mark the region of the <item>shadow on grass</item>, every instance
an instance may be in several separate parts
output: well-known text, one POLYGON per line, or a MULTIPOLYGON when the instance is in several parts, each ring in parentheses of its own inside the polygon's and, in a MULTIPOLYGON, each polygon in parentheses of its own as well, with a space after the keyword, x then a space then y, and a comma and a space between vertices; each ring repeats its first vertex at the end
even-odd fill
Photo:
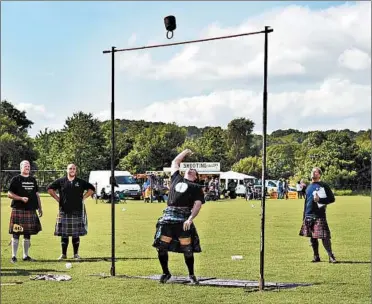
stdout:
MULTIPOLYGON (((258 281, 254 281, 231 279, 220 279, 213 277, 198 277, 199 284, 194 284, 190 281, 188 277, 172 276, 166 284, 178 284, 196 286, 222 287, 225 288, 243 288, 247 292, 252 292, 259 291, 259 285, 258 281)), ((300 287, 307 287, 316 285, 320 285, 322 283, 295 283, 291 282, 287 283, 283 283, 265 282, 265 291, 279 291, 284 289, 288 289, 300 287)), ((122 274, 123 275, 117 275, 114 277, 108 274, 102 273, 92 274, 88 276, 96 276, 101 279, 112 278, 137 279, 146 279, 159 281, 161 275, 141 276, 134 276, 122 274)))
MULTIPOLYGON (((77 260, 73 259, 74 258, 69 259, 69 258, 63 260, 51 259, 42 259, 44 260, 39 259, 35 262, 62 262, 60 263, 67 262, 74 262, 78 263, 83 262, 103 262, 101 261, 111 262, 111 257, 92 257, 90 258, 81 258, 77 260)), ((115 258, 116 263, 117 261, 136 260, 157 260, 157 258, 143 257, 117 257, 119 258, 115 258)))
MULTIPOLYGON (((301 287, 307 287, 317 285, 322 285, 319 283, 281 283, 277 285, 273 285, 265 286, 263 292, 272 291, 278 292, 281 290, 294 288, 301 287)), ((249 293, 254 292, 260 292, 259 288, 256 286, 246 286, 245 288, 244 286, 244 291, 249 293)))
POLYGON ((6 268, 2 268, 1 271, 1 277, 12 276, 29 276, 35 274, 50 272, 62 272, 54 269, 24 269, 6 268))
POLYGON ((340 261, 338 260, 336 264, 371 264, 371 261, 340 261))

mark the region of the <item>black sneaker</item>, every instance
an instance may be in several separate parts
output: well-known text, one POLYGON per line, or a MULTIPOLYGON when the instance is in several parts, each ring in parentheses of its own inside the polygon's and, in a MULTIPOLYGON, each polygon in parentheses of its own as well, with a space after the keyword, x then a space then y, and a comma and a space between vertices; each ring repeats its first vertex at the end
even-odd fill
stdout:
POLYGON ((36 260, 30 257, 31 256, 27 256, 23 258, 23 261, 35 262, 36 260))
POLYGON ((15 263, 18 261, 16 257, 14 256, 13 256, 10 261, 10 262, 14 264, 15 263))
POLYGON ((199 285, 199 281, 196 277, 195 275, 189 275, 189 280, 192 285, 199 285))
POLYGON ((314 263, 319 262, 321 261, 319 256, 314 256, 313 260, 310 262, 314 263))
POLYGON ((329 263, 338 263, 334 255, 332 254, 333 255, 329 256, 329 263))
POLYGON ((171 278, 171 274, 169 273, 167 274, 165 274, 161 275, 159 282, 160 283, 164 284, 165 283, 171 278))

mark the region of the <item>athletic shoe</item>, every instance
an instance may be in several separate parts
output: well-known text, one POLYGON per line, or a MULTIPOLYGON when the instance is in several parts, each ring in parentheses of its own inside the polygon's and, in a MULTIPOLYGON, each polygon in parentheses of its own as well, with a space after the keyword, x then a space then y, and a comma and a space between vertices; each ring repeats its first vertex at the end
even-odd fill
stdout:
POLYGON ((14 264, 15 263, 18 261, 16 257, 14 256, 13 256, 10 261, 10 262, 14 264))
POLYGON ((333 255, 329 256, 329 263, 338 263, 334 255, 332 254, 333 255))
POLYGON ((320 262, 321 261, 319 256, 314 256, 314 257, 312 261, 313 263, 320 262))
POLYGON ((73 258, 77 260, 81 259, 81 258, 78 254, 74 254, 73 258))
POLYGON ((67 259, 67 256, 63 254, 61 254, 58 259, 58 261, 64 260, 67 259))
POLYGON ((23 261, 35 262, 36 260, 30 257, 31 256, 27 256, 23 258, 23 261))
POLYGON ((199 282, 195 275, 189 275, 189 280, 192 285, 198 285, 199 283, 199 282))
POLYGON ((160 278, 159 283, 165 284, 163 283, 165 283, 171 278, 171 274, 169 273, 167 274, 163 274, 160 278))

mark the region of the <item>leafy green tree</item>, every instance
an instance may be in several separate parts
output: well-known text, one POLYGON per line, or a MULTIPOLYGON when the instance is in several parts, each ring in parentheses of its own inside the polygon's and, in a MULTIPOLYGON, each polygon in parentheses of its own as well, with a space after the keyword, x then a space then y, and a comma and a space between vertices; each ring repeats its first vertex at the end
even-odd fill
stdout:
POLYGON ((300 149, 300 145, 296 143, 292 144, 288 144, 274 145, 267 147, 267 165, 268 177, 273 178, 280 178, 282 177, 287 178, 295 174, 296 162, 298 152, 300 149))
POLYGON ((165 167, 169 167, 172 161, 177 154, 177 149, 184 141, 186 137, 186 130, 174 124, 167 124, 165 125, 153 126, 144 129, 136 136, 133 148, 119 163, 119 168, 130 171, 132 173, 142 173, 148 170, 161 170, 165 167))
POLYGON ((88 178, 90 170, 101 169, 104 163, 104 137, 98 120, 94 118, 91 113, 87 114, 80 111, 80 112, 72 114, 74 115, 66 119, 65 125, 62 131, 63 135, 62 140, 64 153, 63 157, 66 161, 65 166, 71 162, 76 164, 78 168, 80 176, 84 178, 88 178))
MULTIPOLYGON (((0 105, 0 170, 7 170, 11 169, 18 170, 20 162, 23 160, 29 160, 32 167, 35 167, 33 163, 37 156, 37 155, 33 147, 33 142, 27 133, 27 128, 33 123, 27 119, 25 113, 18 110, 10 103, 6 101, 2 101, 0 105)), ((10 176, 6 174, 1 174, 1 178, 0 185, 7 185, 10 176)))
POLYGON ((334 131, 328 133, 327 137, 323 132, 317 132, 316 136, 308 138, 304 141, 302 152, 302 158, 299 162, 297 176, 309 176, 312 167, 317 166, 324 170, 322 179, 338 189, 350 187, 354 182, 357 172, 355 169, 355 161, 357 146, 354 139, 350 137, 348 133, 343 131, 334 131), (315 143, 320 143, 317 147, 315 143))
POLYGON ((33 124, 32 120, 27 119, 25 111, 21 111, 16 108, 12 104, 5 100, 3 100, 0 105, 1 113, 7 117, 14 121, 19 131, 27 131, 33 124))
POLYGON ((255 176, 257 178, 261 178, 262 174, 262 158, 258 156, 250 156, 240 160, 240 161, 234 164, 231 169, 236 172, 242 173, 255 176))
POLYGON ((252 151, 252 137, 253 139, 252 133, 254 126, 254 122, 248 119, 244 118, 233 119, 228 125, 227 130, 227 143, 230 148, 228 153, 231 163, 234 163, 240 160, 240 159, 254 154, 254 151, 252 151))

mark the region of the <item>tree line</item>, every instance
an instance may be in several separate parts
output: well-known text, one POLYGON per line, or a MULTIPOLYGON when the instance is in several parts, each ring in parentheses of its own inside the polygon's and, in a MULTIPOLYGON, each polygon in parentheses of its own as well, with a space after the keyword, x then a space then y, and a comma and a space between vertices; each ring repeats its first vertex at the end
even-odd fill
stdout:
MULTIPOLYGON (((183 149, 190 148, 195 152, 187 161, 210 162, 220 162, 222 171, 233 170, 260 178, 262 169, 262 135, 253 134, 254 122, 247 118, 238 118, 231 121, 226 128, 212 127, 179 126, 175 123, 148 122, 141 120, 137 121, 121 119, 115 120, 115 137, 116 141, 115 168, 133 173, 143 173, 147 171, 160 171, 165 167, 169 167, 174 157, 183 149)), ((34 123, 26 117, 26 112, 15 108, 10 102, 3 100, 1 104, 0 123, 0 153, 1 169, 17 169, 21 160, 26 159, 31 161, 34 169, 45 170, 64 170, 67 164, 72 162, 76 164, 82 177, 87 178, 91 170, 109 170, 111 161, 111 121, 99 121, 90 113, 78 112, 67 118, 62 130, 51 130, 47 128, 41 131, 33 138, 27 133, 34 123)), ((329 183, 336 189, 365 189, 371 186, 371 130, 352 131, 348 130, 335 130, 302 132, 298 130, 276 130, 267 136, 267 178, 277 179, 282 177, 296 181, 302 178, 308 180, 312 166, 320 166, 324 172, 323 180, 329 183)))

